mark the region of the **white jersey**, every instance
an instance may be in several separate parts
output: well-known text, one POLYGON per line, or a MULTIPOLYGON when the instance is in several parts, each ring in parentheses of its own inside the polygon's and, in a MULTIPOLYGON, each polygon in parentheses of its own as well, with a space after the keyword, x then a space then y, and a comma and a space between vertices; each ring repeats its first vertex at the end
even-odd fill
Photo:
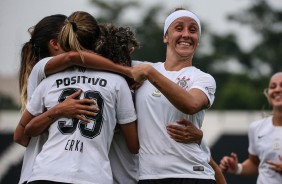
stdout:
POLYGON ((204 138, 203 138, 201 142, 200 147, 205 154, 206 156, 206 162, 210 163, 208 162, 210 162, 211 154, 210 149, 206 142, 204 138))
POLYGON ((109 155, 110 163, 111 165, 114 182, 114 184, 137 184, 139 175, 138 162, 139 162, 138 158, 138 154, 133 154, 129 151, 123 134, 119 128, 117 128, 114 135, 111 145, 109 155))
POLYGON ((26 152, 25 150, 22 166, 21 173, 20 177, 19 184, 23 184, 24 182, 28 181, 31 175, 34 162, 35 162, 36 157, 39 153, 41 150, 43 145, 46 141, 48 137, 48 133, 45 133, 41 135, 36 137, 31 137, 31 138, 26 148, 26 152))
POLYGON ((49 109, 65 99, 69 95, 78 89, 83 91, 80 98, 87 98, 95 100, 100 110, 97 116, 93 117, 87 117, 93 120, 91 123, 86 124, 75 119, 60 118, 50 126, 48 139, 37 157, 33 168, 32 175, 29 181, 42 180, 48 180, 60 182, 85 184, 102 183, 112 183, 112 175, 109 161, 108 154, 116 123, 122 124, 129 123, 137 119, 132 99, 127 97, 132 95, 125 80, 120 76, 115 74, 103 72, 72 68, 72 69, 53 75, 42 81, 34 93, 31 100, 27 106, 28 111, 34 115, 42 113, 45 107, 49 109))
MULTIPOLYGON (((33 164, 35 160, 36 157, 41 150, 43 145, 47 139, 49 133, 45 133, 36 137, 31 137, 31 138, 28 145, 27 145, 23 160, 22 168, 20 178, 19 184, 21 184, 28 180, 31 175, 32 171, 33 164)), ((29 101, 32 95, 36 88, 39 84, 45 77, 44 69, 46 64, 52 57, 48 57, 41 60, 34 66, 28 80, 27 91, 27 101, 29 101)))
POLYGON ((248 150, 251 155, 255 155, 259 157, 260 162, 259 167, 259 174, 257 180, 257 184, 266 184, 264 183, 273 184, 282 184, 282 177, 281 173, 279 173, 269 168, 271 166, 265 162, 270 160, 281 163, 281 160, 279 160, 279 155, 282 155, 282 126, 273 126, 272 120, 272 116, 266 118, 253 122, 250 126, 248 134, 249 138, 249 146, 248 150))
POLYGON ((33 68, 29 76, 28 80, 27 93, 28 101, 29 101, 33 93, 42 80, 46 78, 46 76, 44 70, 46 65, 48 61, 49 61, 54 57, 46 57, 38 62, 33 68))
MULTIPOLYGON (((214 179, 214 171, 208 163, 207 157, 207 153, 202 150, 197 143, 186 144, 179 143, 170 138, 166 129, 166 123, 174 123, 181 118, 189 120, 194 123, 197 128, 201 128, 204 117, 205 109, 193 115, 184 114, 173 106, 164 95, 152 85, 149 81, 145 81, 141 87, 136 92, 136 108, 138 116, 138 131, 140 147, 139 156, 140 180, 147 179, 176 178, 185 178, 214 179)), ((214 78, 210 75, 201 71, 193 66, 184 68, 179 71, 166 71, 164 67, 164 63, 156 63, 152 65, 163 75, 180 86, 185 90, 188 91, 193 88, 196 88, 204 92, 209 100, 210 107, 213 104, 216 85, 214 78)), ((177 94, 174 95, 177 99, 177 94)))

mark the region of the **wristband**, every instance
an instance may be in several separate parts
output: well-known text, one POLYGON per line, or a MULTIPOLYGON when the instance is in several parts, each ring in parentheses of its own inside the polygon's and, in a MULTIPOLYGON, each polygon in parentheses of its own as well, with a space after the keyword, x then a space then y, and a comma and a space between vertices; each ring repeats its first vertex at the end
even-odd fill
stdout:
POLYGON ((242 173, 243 169, 243 165, 240 163, 237 164, 237 169, 235 173, 236 175, 240 175, 242 173))

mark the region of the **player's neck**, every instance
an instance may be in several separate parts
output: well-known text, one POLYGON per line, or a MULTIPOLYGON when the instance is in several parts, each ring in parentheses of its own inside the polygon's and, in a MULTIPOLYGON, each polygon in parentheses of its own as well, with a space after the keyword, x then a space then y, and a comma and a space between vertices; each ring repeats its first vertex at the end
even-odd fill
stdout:
POLYGON ((272 121, 274 126, 282 126, 282 114, 280 113, 274 113, 273 116, 272 121))

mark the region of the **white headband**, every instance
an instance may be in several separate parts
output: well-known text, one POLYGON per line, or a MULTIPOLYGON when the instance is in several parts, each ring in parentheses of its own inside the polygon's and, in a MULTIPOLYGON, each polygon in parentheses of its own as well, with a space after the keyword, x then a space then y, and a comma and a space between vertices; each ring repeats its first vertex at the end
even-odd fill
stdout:
POLYGON ((176 11, 172 13, 166 18, 164 28, 164 35, 165 35, 168 29, 172 22, 176 20, 177 18, 184 17, 188 17, 194 19, 198 25, 199 29, 199 35, 201 35, 201 26, 199 18, 193 13, 187 10, 180 10, 176 11))

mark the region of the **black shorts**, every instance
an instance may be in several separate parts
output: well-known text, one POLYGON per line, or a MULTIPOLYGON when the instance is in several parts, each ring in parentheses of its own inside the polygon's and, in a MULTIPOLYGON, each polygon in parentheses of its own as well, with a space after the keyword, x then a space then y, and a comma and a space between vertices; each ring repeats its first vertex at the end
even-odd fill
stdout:
POLYGON ((200 179, 184 178, 167 178, 163 179, 157 179, 141 180, 137 183, 139 184, 216 184, 215 180, 207 179, 200 179))

